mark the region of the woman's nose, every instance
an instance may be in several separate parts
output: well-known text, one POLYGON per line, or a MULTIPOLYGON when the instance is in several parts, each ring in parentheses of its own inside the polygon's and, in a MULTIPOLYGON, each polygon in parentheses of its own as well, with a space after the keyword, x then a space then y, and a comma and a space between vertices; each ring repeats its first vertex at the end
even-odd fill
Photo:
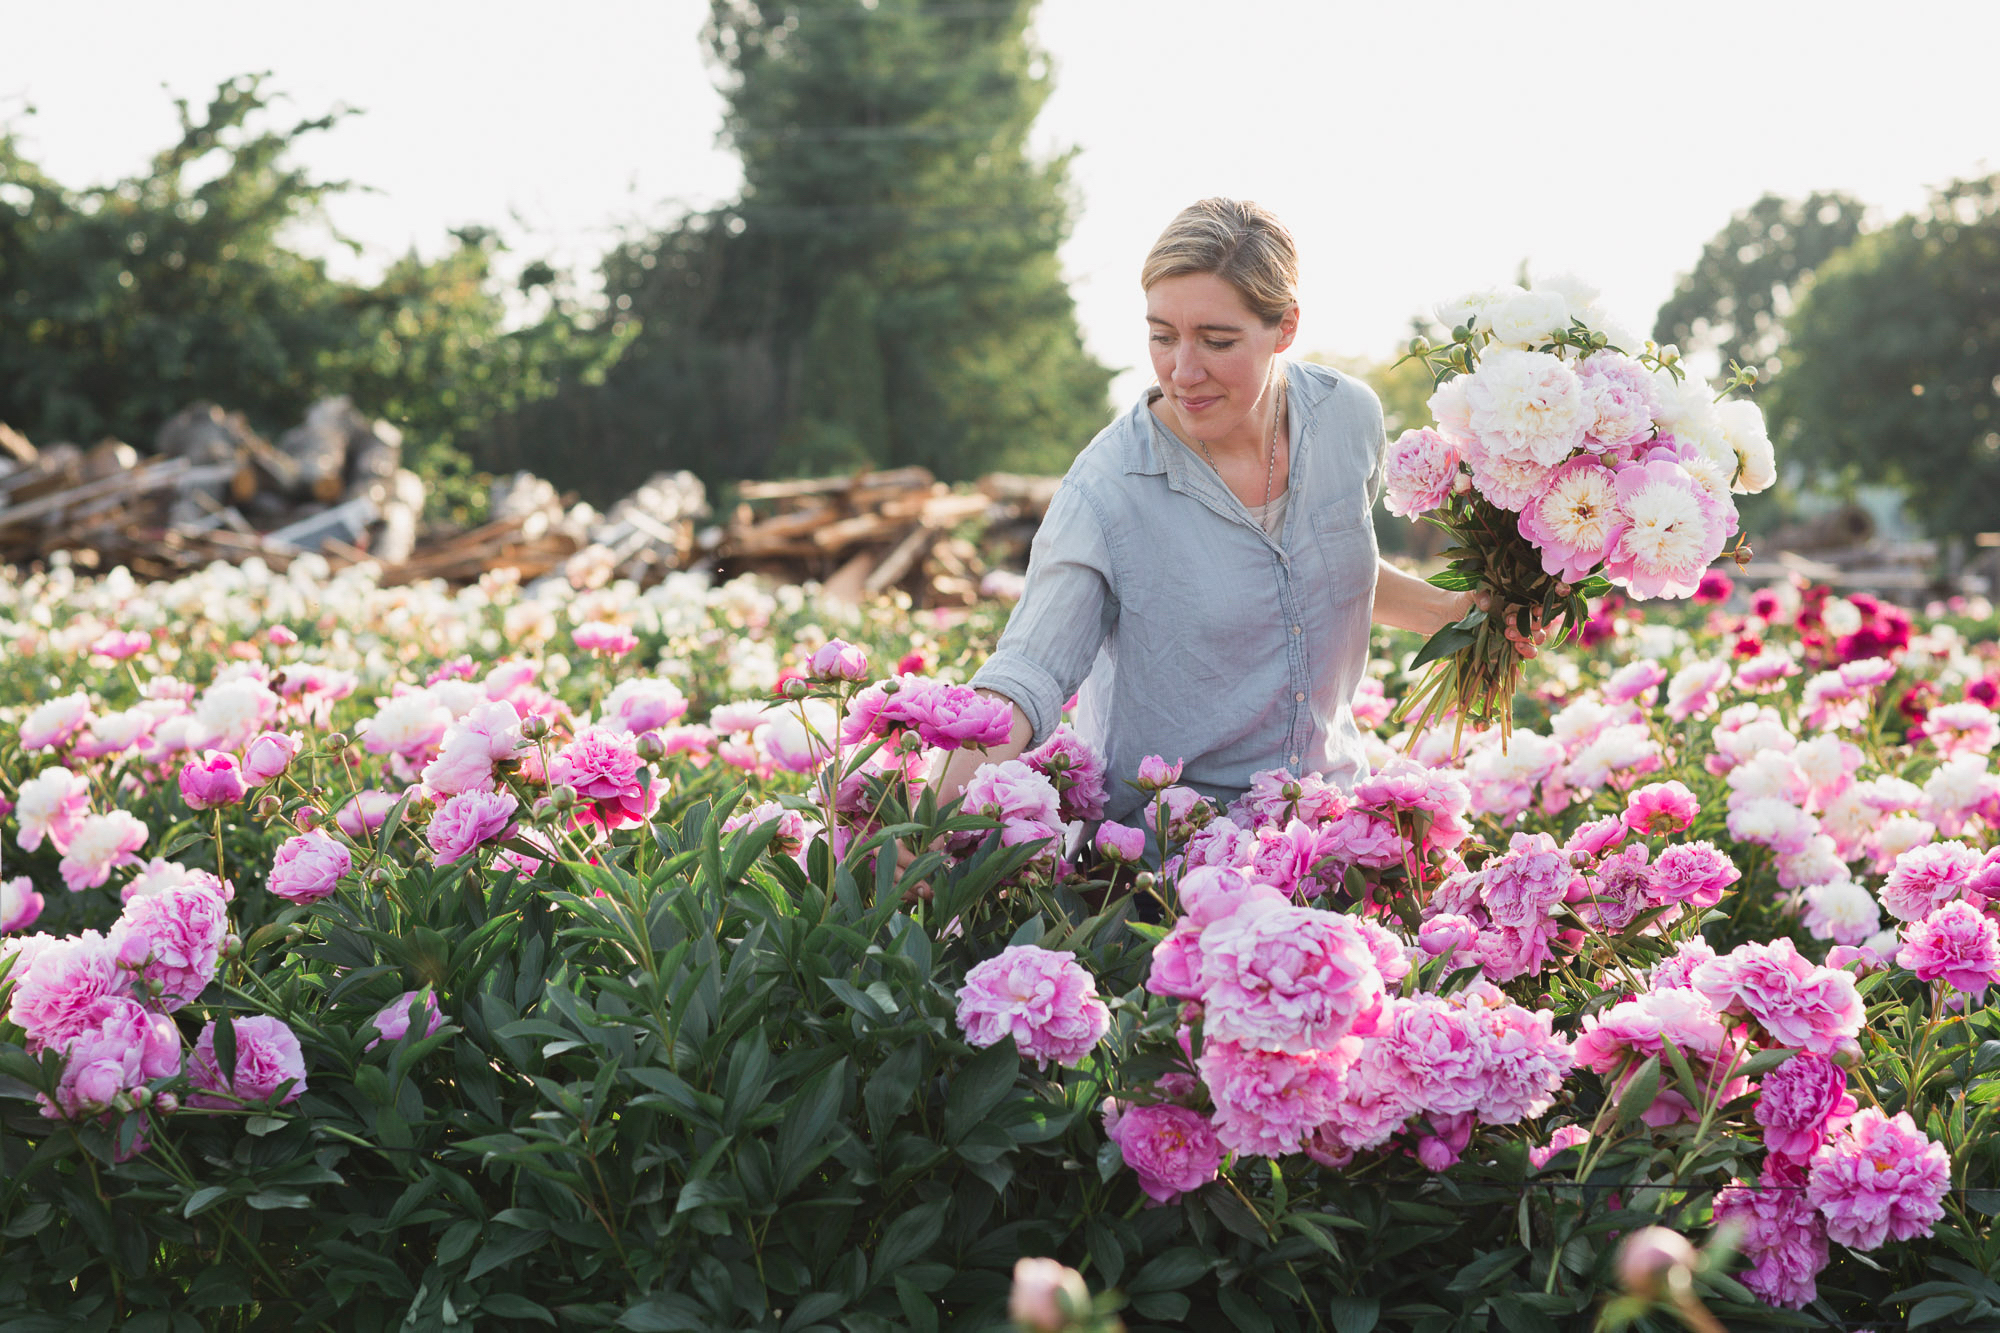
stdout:
POLYGON ((1184 346, 1176 351, 1173 374, 1174 381, 1180 385, 1192 385, 1198 383, 1205 375, 1196 352, 1184 346))

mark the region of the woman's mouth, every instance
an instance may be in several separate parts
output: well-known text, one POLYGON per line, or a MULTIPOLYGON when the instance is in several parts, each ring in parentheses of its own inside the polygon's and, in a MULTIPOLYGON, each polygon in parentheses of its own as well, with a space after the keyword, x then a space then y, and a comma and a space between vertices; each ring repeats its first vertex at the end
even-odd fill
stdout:
POLYGON ((1184 397, 1179 400, 1184 411, 1199 412, 1219 401, 1219 396, 1195 397, 1184 397))

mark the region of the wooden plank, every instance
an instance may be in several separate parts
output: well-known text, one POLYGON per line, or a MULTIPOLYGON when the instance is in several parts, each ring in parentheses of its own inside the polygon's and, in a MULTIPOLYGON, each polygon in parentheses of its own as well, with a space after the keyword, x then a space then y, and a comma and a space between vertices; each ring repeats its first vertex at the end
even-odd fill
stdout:
POLYGON ((811 541, 815 546, 830 552, 861 542, 882 541, 890 539, 902 530, 904 524, 893 517, 871 512, 840 520, 820 527, 811 534, 811 541))
POLYGON ((39 459, 39 452, 33 444, 17 431, 4 423, 0 423, 0 452, 24 467, 33 467, 39 459))
POLYGON ((822 584, 822 595, 826 600, 857 607, 862 600, 868 578, 875 566, 877 558, 874 553, 864 551, 852 557, 822 584))
POLYGON ((911 529, 868 575, 863 583, 864 594, 874 595, 899 582, 939 535, 935 529, 919 524, 911 529))
POLYGON ((189 469, 185 459, 169 459, 62 490, 0 511, 0 528, 16 526, 52 513, 60 512, 79 502, 107 495, 139 496, 169 485, 189 469))

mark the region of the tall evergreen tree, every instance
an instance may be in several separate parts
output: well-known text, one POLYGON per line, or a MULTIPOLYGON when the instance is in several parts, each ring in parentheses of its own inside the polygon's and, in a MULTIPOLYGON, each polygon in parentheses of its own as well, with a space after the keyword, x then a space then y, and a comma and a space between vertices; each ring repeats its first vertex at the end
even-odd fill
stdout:
POLYGON ((951 479, 993 468, 1059 469, 1104 421, 1110 372, 1084 352, 1056 256, 1069 222, 1068 157, 1038 162, 1027 150, 1028 132, 1050 88, 1045 63, 1026 36, 1034 0, 713 0, 707 34, 728 103, 723 133, 742 155, 744 184, 738 201, 615 250, 604 271, 612 308, 639 325, 634 342, 598 388, 577 391, 517 439, 560 438, 570 459, 521 457, 570 483, 608 492, 658 467, 689 467, 712 479, 805 472, 861 463, 924 465, 951 479), (575 450, 579 438, 615 447, 575 450))

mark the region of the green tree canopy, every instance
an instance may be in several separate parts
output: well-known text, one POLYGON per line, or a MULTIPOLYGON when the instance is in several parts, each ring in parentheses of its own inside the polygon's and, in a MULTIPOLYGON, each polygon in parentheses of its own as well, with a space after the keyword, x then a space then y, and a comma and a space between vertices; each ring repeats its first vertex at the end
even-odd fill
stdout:
MULTIPOLYGON (((417 460, 439 463, 474 425, 551 389, 557 378, 602 361, 616 349, 559 302, 528 327, 510 328, 506 298, 492 267, 500 244, 491 232, 466 228, 439 260, 405 256, 374 285, 343 282, 293 244, 300 225, 321 220, 321 203, 347 184, 316 179, 292 160, 298 141, 337 123, 332 114, 273 129, 261 76, 224 82, 201 115, 179 101, 180 138, 153 158, 145 174, 102 187, 66 189, 22 156, 13 130, 0 128, 0 418, 38 439, 92 441, 109 434, 147 445, 158 426, 186 403, 204 397, 241 411, 266 432, 290 426, 322 394, 348 393, 364 411, 391 419, 407 432, 417 460)), ((554 276, 545 266, 529 266, 528 282, 551 286, 554 276)))
POLYGON ((1786 365, 1765 407, 1781 456, 1860 480, 1901 483, 1912 496, 1911 512, 1936 536, 2000 529, 2000 291, 2000 175, 1954 183, 1936 193, 1927 207, 1857 241, 1822 264, 1810 290, 1788 322, 1786 365))
POLYGON ((1672 295, 1658 312, 1653 336, 1656 342, 1677 344, 1685 354, 1714 349, 1725 366, 1731 361, 1757 368, 1766 383, 1778 371, 1785 319, 1818 266, 1861 234, 1864 210, 1859 201, 1838 192, 1816 192, 1801 201, 1768 194, 1735 216, 1708 242, 1692 270, 1680 278, 1672 295))
POLYGON ((1070 210, 1065 158, 1038 162, 1027 151, 1027 133, 1050 87, 1047 69, 1025 35, 1033 0, 968 5, 942 0, 713 0, 707 34, 727 101, 724 134, 743 157, 744 186, 736 202, 618 247, 605 263, 606 291, 620 318, 638 325, 631 346, 598 386, 578 386, 494 436, 495 464, 528 463, 593 490, 621 471, 620 485, 659 467, 689 467, 711 479, 802 472, 862 462, 924 465, 949 478, 998 467, 1060 469, 1104 422, 1110 372, 1084 353, 1057 258, 1070 210), (537 453, 538 440, 564 440, 568 460, 537 453))

